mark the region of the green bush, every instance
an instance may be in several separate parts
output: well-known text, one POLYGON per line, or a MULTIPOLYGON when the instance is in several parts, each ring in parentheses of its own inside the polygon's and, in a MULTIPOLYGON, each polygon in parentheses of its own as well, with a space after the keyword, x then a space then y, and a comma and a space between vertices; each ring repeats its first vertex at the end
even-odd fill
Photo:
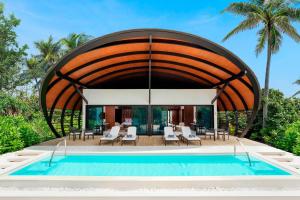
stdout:
POLYGON ((262 135, 265 135, 263 139, 264 139, 265 143, 269 144, 277 148, 293 153, 297 155, 300 155, 300 120, 299 120, 287 126, 277 130, 272 130, 270 134, 269 134, 263 132, 269 131, 266 129, 262 129, 261 132, 262 135))
POLYGON ((40 113, 34 115, 33 120, 29 122, 22 116, 0 116, 0 154, 4 153, 18 150, 23 148, 29 146, 51 139, 54 137, 48 126, 43 118, 40 113))
POLYGON ((17 117, 15 117, 16 123, 17 128, 18 126, 18 130, 24 143, 25 147, 26 147, 39 143, 41 140, 39 135, 33 128, 32 124, 28 122, 26 122, 24 118, 19 116, 17 117))
POLYGON ((22 139, 21 140, 21 135, 15 123, 15 118, 11 116, 0 116, 0 154, 4 153, 18 150, 24 147, 24 143, 22 139))
POLYGON ((300 155, 300 120, 290 125, 285 132, 288 137, 289 140, 291 145, 292 145, 291 152, 297 155, 300 155))
POLYGON ((270 89, 269 99, 268 114, 268 118, 265 129, 262 129, 262 105, 260 108, 257 116, 253 126, 249 133, 251 139, 257 140, 257 141, 270 143, 265 140, 273 137, 284 132, 287 126, 295 122, 300 119, 300 99, 296 98, 285 98, 283 93, 278 90, 270 89))
POLYGON ((39 112, 35 114, 32 123, 33 130, 37 133, 38 133, 40 140, 40 142, 46 141, 54 138, 54 136, 47 123, 44 118, 40 112, 39 112))

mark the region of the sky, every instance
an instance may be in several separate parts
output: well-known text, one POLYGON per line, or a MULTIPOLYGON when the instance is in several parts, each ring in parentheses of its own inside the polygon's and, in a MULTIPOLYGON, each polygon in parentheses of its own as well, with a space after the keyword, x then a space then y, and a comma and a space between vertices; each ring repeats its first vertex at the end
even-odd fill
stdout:
MULTIPOLYGON (((118 31, 136 28, 158 28, 176 30, 194 34, 206 38, 223 46, 238 56, 255 72, 262 88, 264 85, 264 81, 266 57, 265 51, 257 57, 254 52, 257 40, 256 30, 246 31, 233 37, 226 42, 222 42, 222 38, 242 20, 242 18, 228 13, 220 12, 230 4, 233 0, 0 0, 5 6, 5 14, 13 13, 17 18, 21 19, 21 24, 16 30, 18 37, 18 41, 22 44, 28 44, 30 48, 27 53, 32 54, 36 53, 33 42, 46 39, 51 35, 56 39, 62 38, 73 32, 78 33, 84 33, 97 37, 113 32, 118 31)), ((296 80, 300 78, 300 43, 296 43, 288 37, 284 37, 282 46, 279 52, 272 57, 270 87, 283 91, 286 96, 292 96, 300 87, 292 83, 296 80)), ((300 23, 294 25, 300 33, 300 23)))

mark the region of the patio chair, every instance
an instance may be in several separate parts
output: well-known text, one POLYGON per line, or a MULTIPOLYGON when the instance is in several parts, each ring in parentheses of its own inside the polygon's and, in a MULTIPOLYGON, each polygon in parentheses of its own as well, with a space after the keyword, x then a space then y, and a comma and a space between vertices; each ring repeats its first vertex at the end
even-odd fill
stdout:
POLYGON ((69 140, 70 140, 71 135, 73 137, 73 141, 77 140, 76 139, 76 137, 77 135, 80 140, 81 138, 81 131, 73 127, 70 127, 69 140))
POLYGON ((219 139, 220 134, 222 137, 223 135, 223 140, 224 142, 227 134, 227 136, 229 141, 229 135, 230 135, 228 131, 225 129, 217 129, 217 138, 219 139))
POLYGON ((183 126, 182 129, 182 135, 183 141, 184 139, 187 143, 188 146, 189 144, 189 142, 195 141, 199 141, 200 146, 201 144, 201 138, 196 135, 197 134, 192 134, 190 127, 186 126, 183 126))
POLYGON ((116 141, 119 137, 120 126, 113 126, 110 131, 109 134, 107 134, 100 138, 100 140, 99 144, 101 145, 101 142, 104 141, 112 142, 112 146, 115 140, 116 141))
POLYGON ((95 131, 93 130, 83 130, 83 141, 85 141, 85 137, 87 136, 89 140, 90 135, 91 136, 93 140, 94 138, 95 131))
POLYGON ((135 143, 135 147, 136 145, 137 135, 136 137, 137 128, 133 126, 129 126, 131 127, 128 127, 127 132, 127 134, 123 137, 121 141, 121 145, 124 145, 122 144, 126 141, 131 141, 135 143))
POLYGON ((174 142, 174 141, 178 143, 179 146, 179 140, 175 133, 174 134, 173 127, 164 127, 164 139, 165 147, 168 141, 170 142, 174 142))
POLYGON ((205 134, 205 138, 206 140, 206 136, 209 136, 211 140, 211 137, 213 137, 215 142, 216 136, 215 129, 206 129, 205 134))

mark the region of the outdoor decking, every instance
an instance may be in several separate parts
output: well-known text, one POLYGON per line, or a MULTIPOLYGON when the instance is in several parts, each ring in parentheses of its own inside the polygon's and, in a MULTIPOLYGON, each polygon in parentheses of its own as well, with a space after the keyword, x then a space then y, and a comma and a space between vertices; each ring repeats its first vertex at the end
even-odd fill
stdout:
MULTIPOLYGON (((230 136, 228 140, 226 135, 226 138, 224 142, 222 137, 221 137, 215 141, 214 141, 212 137, 210 140, 209 135, 205 140, 205 138, 201 136, 202 142, 202 146, 232 146, 237 143, 234 136, 230 136)), ((137 140, 137 142, 136 146, 165 146, 162 136, 139 136, 137 140)), ((94 140, 91 138, 84 141, 82 140, 84 139, 77 139, 73 142, 72 136, 70 140, 67 136, 67 145, 70 146, 99 146, 99 144, 100 136, 95 136, 94 140)), ((51 146, 56 145, 59 139, 55 139, 39 144, 39 146, 51 146)), ((248 146, 252 146, 261 145, 261 144, 254 141, 243 139, 243 143, 248 146)), ((189 146, 198 146, 199 148, 199 142, 190 142, 189 146)), ((166 146, 178 146, 178 144, 174 142, 174 143, 169 142, 166 146)), ((112 146, 112 144, 104 142, 100 145, 103 146, 112 146)), ((179 146, 187 146, 187 144, 182 141, 180 141, 179 146)), ((135 146, 134 144, 130 143, 126 143, 122 145, 125 146, 135 146)), ((119 141, 113 144, 115 146, 121 146, 121 142, 119 141)))

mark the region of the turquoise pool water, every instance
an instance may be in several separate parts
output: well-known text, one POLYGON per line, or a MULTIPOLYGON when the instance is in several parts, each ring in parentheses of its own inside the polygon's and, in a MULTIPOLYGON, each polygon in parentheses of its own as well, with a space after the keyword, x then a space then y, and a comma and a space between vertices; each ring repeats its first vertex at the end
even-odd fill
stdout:
POLYGON ((49 158, 42 159, 10 174, 10 175, 15 176, 19 175, 24 176, 245 176, 268 175, 290 175, 289 173, 254 157, 251 158, 252 162, 252 166, 250 167, 248 162, 246 156, 242 155, 233 156, 235 155, 69 155, 65 156, 55 156, 52 163, 51 167, 48 166, 49 158))

